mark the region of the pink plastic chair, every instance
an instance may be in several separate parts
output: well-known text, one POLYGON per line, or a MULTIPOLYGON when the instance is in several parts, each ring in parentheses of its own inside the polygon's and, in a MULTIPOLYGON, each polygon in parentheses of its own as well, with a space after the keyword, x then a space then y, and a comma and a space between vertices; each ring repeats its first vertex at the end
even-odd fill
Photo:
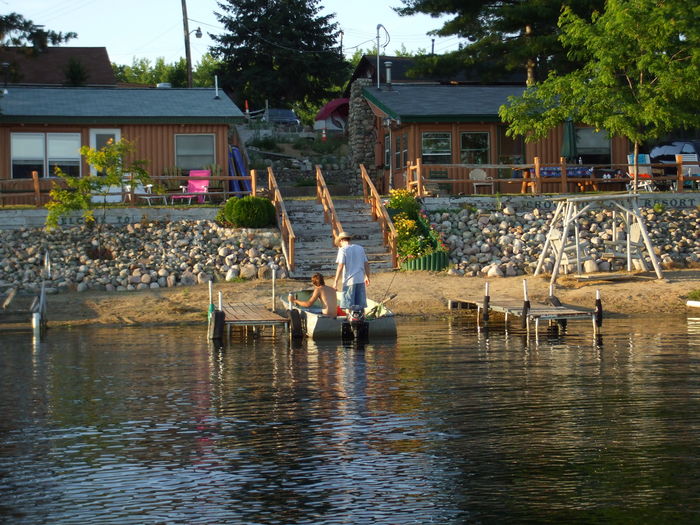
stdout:
MULTIPOLYGON (((187 199, 190 205, 193 198, 197 198, 197 202, 201 204, 205 202, 208 189, 210 183, 210 179, 193 179, 188 181, 187 186, 181 186, 183 193, 170 196, 174 204, 176 200, 183 199, 187 199)), ((191 177, 209 177, 211 174, 210 170, 190 170, 189 175, 191 177)))

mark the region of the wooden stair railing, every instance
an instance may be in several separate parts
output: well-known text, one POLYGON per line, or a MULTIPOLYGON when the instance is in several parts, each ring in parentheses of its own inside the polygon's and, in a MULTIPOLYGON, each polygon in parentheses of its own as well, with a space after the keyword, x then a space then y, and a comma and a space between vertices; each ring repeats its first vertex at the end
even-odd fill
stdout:
MULTIPOLYGON (((276 210, 277 219, 282 238, 282 247, 287 263, 288 268, 291 273, 295 268, 295 235, 280 191, 272 167, 267 167, 268 177, 268 187, 270 194, 270 198, 276 210)), ((255 172, 253 169, 250 173, 255 181, 255 172)))
POLYGON ((338 218, 334 207, 333 202, 321 170, 321 166, 317 165, 316 170, 317 196, 317 202, 323 205, 324 215, 324 222, 331 225, 333 239, 332 240, 334 246, 335 246, 337 237, 343 230, 342 226, 338 218))
POLYGON ((376 188, 369 177, 364 165, 360 164, 361 177, 363 188, 364 199, 371 207, 373 220, 378 222, 381 228, 385 246, 391 251, 392 265, 394 268, 398 268, 397 245, 397 232, 376 188))

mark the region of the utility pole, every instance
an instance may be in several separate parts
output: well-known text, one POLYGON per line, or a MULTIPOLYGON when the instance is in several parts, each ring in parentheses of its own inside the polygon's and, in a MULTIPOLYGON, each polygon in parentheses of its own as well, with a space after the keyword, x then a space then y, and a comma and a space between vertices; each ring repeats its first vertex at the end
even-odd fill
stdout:
POLYGON ((187 11, 186 0, 181 0, 182 5, 183 25, 185 44, 186 63, 187 73, 187 87, 191 89, 193 85, 192 72, 192 66, 190 44, 190 34, 188 26, 188 20, 187 11))

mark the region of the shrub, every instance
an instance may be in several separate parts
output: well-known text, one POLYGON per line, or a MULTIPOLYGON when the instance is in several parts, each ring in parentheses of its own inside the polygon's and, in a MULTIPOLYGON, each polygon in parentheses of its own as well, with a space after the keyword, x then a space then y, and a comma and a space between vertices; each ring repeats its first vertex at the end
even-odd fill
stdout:
POLYGON ((399 189, 399 190, 390 190, 390 198, 387 207, 397 213, 405 213, 410 219, 417 220, 419 215, 420 205, 411 191, 399 189))
POLYGON ((224 224, 247 228, 260 228, 276 224, 275 208, 269 199, 251 196, 247 196, 242 198, 230 198, 220 210, 216 218, 217 222, 224 224))

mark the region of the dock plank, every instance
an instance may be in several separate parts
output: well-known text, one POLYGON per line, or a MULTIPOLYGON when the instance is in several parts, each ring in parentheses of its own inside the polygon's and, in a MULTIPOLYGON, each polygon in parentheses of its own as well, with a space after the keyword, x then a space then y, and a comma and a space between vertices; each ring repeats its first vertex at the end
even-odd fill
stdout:
POLYGON ((287 324, 287 319, 271 311, 262 305, 246 303, 224 303, 222 307, 225 317, 225 324, 247 326, 260 326, 283 325, 287 324))

